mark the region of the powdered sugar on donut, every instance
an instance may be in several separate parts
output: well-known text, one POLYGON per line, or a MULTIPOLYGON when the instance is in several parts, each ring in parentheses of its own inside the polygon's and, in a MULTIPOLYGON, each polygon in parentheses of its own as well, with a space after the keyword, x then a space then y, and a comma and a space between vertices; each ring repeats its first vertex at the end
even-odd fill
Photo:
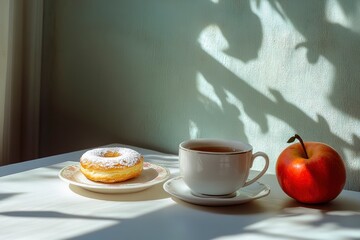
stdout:
POLYGON ((102 167, 108 168, 124 166, 130 167, 135 165, 139 160, 141 158, 141 154, 133 150, 128 148, 114 147, 110 147, 106 148, 101 148, 93 149, 88 151, 83 154, 80 160, 81 161, 91 162, 98 165, 102 167), (105 157, 105 154, 109 152, 113 152, 121 154, 119 155, 121 156, 111 157, 105 157))

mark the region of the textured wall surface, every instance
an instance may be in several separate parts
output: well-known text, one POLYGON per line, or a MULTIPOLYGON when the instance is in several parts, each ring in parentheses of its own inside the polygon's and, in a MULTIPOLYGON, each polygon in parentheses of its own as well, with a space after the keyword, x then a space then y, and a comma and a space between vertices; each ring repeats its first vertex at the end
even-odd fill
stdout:
POLYGON ((177 153, 178 144, 187 138, 210 137, 244 140, 253 145, 255 151, 262 150, 269 154, 271 163, 270 172, 274 172, 277 156, 287 145, 286 140, 296 132, 306 141, 321 141, 333 146, 343 157, 346 162, 348 177, 346 188, 360 190, 360 96, 360 1, 292 1, 270 0, 266 1, 210 0, 193 1, 131 0, 125 1, 61 0, 47 2, 45 53, 47 57, 45 76, 43 80, 41 150, 44 155, 115 142, 134 144, 166 152, 177 153))

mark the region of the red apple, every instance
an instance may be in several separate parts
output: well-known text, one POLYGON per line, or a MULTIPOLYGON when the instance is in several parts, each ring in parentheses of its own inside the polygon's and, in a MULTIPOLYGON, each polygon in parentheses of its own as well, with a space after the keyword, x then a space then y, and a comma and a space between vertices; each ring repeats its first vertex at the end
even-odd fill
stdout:
POLYGON ((276 175, 279 183, 284 192, 289 196, 300 202, 310 204, 326 203, 332 200, 338 196, 344 187, 346 179, 346 172, 344 163, 340 155, 331 147, 323 143, 317 142, 303 142, 299 135, 296 134, 295 136, 289 139, 288 144, 297 139, 301 142, 293 144, 283 150, 279 156, 276 165, 276 175))

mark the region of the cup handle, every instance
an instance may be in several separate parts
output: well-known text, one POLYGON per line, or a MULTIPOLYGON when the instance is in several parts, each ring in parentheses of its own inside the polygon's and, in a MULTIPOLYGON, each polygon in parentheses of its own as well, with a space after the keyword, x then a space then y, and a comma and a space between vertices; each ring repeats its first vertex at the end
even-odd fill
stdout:
POLYGON ((256 153, 252 155, 251 163, 251 167, 256 157, 261 156, 265 161, 265 165, 262 171, 256 176, 252 179, 246 182, 245 183, 243 187, 247 186, 253 183, 257 180, 262 176, 264 175, 267 170, 269 166, 269 159, 267 155, 263 152, 256 152, 256 153))

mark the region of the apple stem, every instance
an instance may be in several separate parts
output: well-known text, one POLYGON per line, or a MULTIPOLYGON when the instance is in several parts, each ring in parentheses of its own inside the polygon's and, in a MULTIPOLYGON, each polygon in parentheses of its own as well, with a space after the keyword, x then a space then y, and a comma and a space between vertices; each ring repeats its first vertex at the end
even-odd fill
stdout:
POLYGON ((296 134, 288 140, 287 143, 291 143, 295 141, 295 139, 298 139, 300 142, 304 151, 306 159, 307 159, 309 158, 307 152, 303 141, 301 137, 297 134, 296 134))

